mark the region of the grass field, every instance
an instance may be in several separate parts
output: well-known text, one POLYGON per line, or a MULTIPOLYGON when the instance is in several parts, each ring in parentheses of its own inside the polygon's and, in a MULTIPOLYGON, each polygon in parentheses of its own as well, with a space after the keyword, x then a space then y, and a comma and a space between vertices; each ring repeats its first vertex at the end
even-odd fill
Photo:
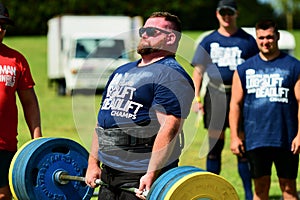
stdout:
MULTIPOLYGON (((99 95, 77 95, 73 97, 66 96, 66 97, 57 96, 54 88, 49 87, 47 76, 47 62, 46 58, 47 52, 47 43, 45 35, 37 37, 8 37, 4 39, 4 43, 21 51, 28 60, 31 67, 32 73, 36 83, 35 89, 38 96, 41 112, 43 135, 54 137, 64 137, 72 139, 82 144, 85 148, 89 149, 91 138, 96 121, 98 106, 101 96, 99 95)), ((205 169, 206 137, 206 131, 202 128, 202 123, 198 123, 198 118, 196 114, 191 112, 185 124, 184 129, 186 136, 186 143, 184 151, 181 157, 181 165, 193 165, 205 169)), ((222 167, 221 175, 229 181, 235 188, 241 199, 244 199, 243 193, 242 184, 237 172, 236 157, 231 154, 229 147, 228 133, 227 135, 225 147, 223 152, 222 167)), ((194 52, 194 41, 200 32, 184 32, 184 36, 177 56, 179 60, 190 74, 193 70, 188 64, 194 52)), ((19 134, 18 138, 20 146, 30 139, 29 133, 20 107, 19 112, 19 134)), ((274 171, 273 173, 270 194, 270 199, 279 199, 281 195, 277 179, 274 171)), ((294 31, 293 33, 297 39, 300 38, 300 31, 294 31)), ((300 58, 299 47, 295 52, 296 58, 300 58)), ((300 46, 299 40, 297 40, 297 46, 300 46)), ((300 182, 298 182, 298 188, 300 191, 300 182)))

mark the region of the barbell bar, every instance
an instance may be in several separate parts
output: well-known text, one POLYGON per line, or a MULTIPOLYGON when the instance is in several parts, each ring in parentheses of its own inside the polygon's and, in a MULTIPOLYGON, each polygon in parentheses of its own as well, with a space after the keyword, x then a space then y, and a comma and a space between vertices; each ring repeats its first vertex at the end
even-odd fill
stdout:
MULTIPOLYGON (((85 183, 85 175, 88 163, 88 153, 85 148, 76 142, 66 138, 47 138, 43 137, 29 141, 19 149, 12 160, 9 172, 9 183, 13 196, 15 200, 41 200, 53 199, 60 200, 89 200, 93 195, 94 189, 89 187, 85 183)), ((233 186, 222 177, 192 166, 181 166, 170 170, 161 175, 152 185, 150 190, 142 194, 149 200, 167 200, 190 199, 197 199, 202 198, 214 200, 217 199, 226 199, 237 200, 239 199, 233 186)), ((122 188, 120 189, 135 193, 139 190, 135 188, 122 188)), ((99 185, 108 185, 99 179, 94 182, 99 185)))
MULTIPOLYGON (((64 185, 69 183, 69 181, 78 181, 85 182, 85 177, 81 177, 77 176, 69 175, 68 172, 64 171, 56 171, 54 175, 54 180, 60 184, 64 185)), ((125 187, 120 187, 120 189, 126 191, 134 193, 137 193, 139 191, 138 189, 133 187, 129 188, 125 187)), ((96 179, 95 182, 98 185, 102 185, 107 186, 109 185, 105 183, 100 179, 96 179)), ((148 191, 145 191, 141 194, 146 197, 148 193, 148 191)))
MULTIPOLYGON (((71 181, 78 181, 85 182, 85 177, 84 177, 69 175, 68 172, 59 170, 60 171, 55 172, 54 175, 54 180, 60 184, 65 185, 63 184, 68 184, 70 180, 71 181)), ((100 180, 102 179, 96 179, 95 182, 97 185, 107 185, 102 181, 100 180)))

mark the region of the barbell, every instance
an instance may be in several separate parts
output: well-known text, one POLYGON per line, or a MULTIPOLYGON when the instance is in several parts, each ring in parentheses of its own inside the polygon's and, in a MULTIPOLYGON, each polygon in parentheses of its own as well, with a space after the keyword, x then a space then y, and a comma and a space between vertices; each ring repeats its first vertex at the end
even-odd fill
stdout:
MULTIPOLYGON (((73 176, 68 174, 68 172, 64 171, 56 171, 54 175, 54 180, 58 183, 63 185, 64 184, 68 184, 70 180, 71 181, 80 181, 85 182, 85 177, 73 176)), ((138 191, 138 189, 136 188, 131 187, 131 188, 124 187, 120 187, 119 189, 130 192, 135 193, 139 192, 138 191)), ((107 186, 109 185, 105 183, 100 179, 96 179, 95 182, 98 185, 103 185, 107 186)), ((142 193, 144 194, 142 195, 147 196, 148 192, 147 193, 146 191, 142 193)))
MULTIPOLYGON (((89 200, 93 195, 94 189, 87 186, 84 178, 87 168, 88 153, 85 148, 75 141, 65 138, 52 138, 44 137, 32 140, 23 145, 16 153, 11 163, 9 173, 9 183, 14 199, 25 200, 45 200, 49 199, 64 200, 89 200)), ((181 166, 170 170, 159 177, 153 184, 149 193, 143 193, 147 200, 165 200, 198 199, 202 198, 211 199, 228 199, 237 200, 239 199, 233 186, 222 177, 192 166, 181 166)), ((136 192, 137 188, 119 188, 130 192, 136 192)), ((105 185, 107 184, 98 179, 94 182, 99 185, 105 185)))

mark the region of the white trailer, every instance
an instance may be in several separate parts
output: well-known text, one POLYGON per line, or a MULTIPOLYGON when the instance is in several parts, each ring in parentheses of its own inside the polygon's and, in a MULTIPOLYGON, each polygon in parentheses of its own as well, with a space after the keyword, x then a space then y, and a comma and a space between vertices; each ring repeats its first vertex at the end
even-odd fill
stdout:
POLYGON ((126 63, 137 58, 136 47, 139 40, 138 33, 138 29, 143 25, 143 21, 141 17, 116 16, 80 16, 64 15, 53 18, 48 21, 48 32, 47 36, 48 44, 47 72, 50 83, 55 82, 57 86, 59 95, 70 94, 76 89, 103 89, 106 83, 108 78, 112 71, 122 64, 126 63))

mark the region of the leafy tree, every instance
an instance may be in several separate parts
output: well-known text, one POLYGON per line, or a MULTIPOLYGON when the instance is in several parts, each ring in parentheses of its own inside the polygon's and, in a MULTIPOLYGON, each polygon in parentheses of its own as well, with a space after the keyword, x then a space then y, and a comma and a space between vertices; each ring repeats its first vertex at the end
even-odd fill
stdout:
MULTIPOLYGON (((15 21, 15 27, 10 27, 6 35, 45 35, 47 32, 47 21, 54 16, 67 14, 82 15, 125 15, 132 16, 141 15, 145 20, 153 11, 168 11, 179 16, 182 21, 183 29, 186 30, 205 30, 217 28, 218 24, 215 13, 218 0, 167 0, 163 1, 159 0, 139 0, 141 1, 131 0, 124 1, 118 0, 89 0, 87 1, 77 0, 1 0, 9 9, 11 18, 15 21)), ((258 19, 265 17, 270 17, 282 20, 281 16, 277 15, 269 4, 260 4, 255 0, 247 1, 241 0, 237 0, 240 12, 240 16, 238 20, 239 25, 244 26, 253 26, 258 19)), ((285 2, 290 0, 281 0, 285 2)), ((299 2, 300 0, 292 0, 299 2)))
POLYGON ((285 15, 286 21, 286 27, 288 30, 292 30, 294 26, 294 16, 300 9, 300 0, 273 0, 268 3, 271 5, 272 5, 277 15, 285 15))

